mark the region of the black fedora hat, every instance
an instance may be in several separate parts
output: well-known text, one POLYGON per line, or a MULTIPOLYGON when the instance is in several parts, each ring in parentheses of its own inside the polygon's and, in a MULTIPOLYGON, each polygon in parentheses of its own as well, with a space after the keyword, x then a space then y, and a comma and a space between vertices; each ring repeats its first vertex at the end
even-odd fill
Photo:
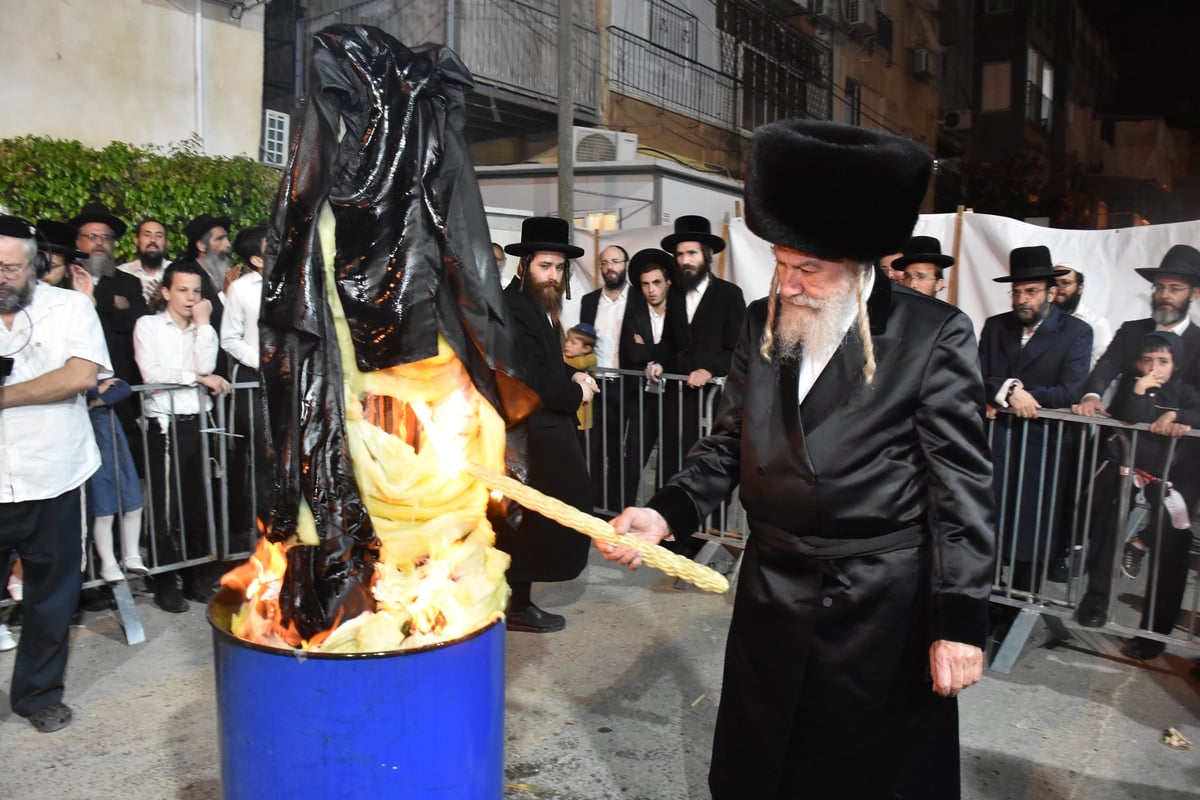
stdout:
POLYGON ((217 217, 207 214, 201 214, 194 218, 185 225, 184 230, 189 244, 193 244, 214 228, 221 227, 229 233, 231 229, 232 221, 230 217, 225 216, 217 217))
POLYGON ((672 279, 675 266, 675 258, 671 253, 655 248, 648 248, 639 251, 631 257, 628 268, 629 280, 635 287, 639 287, 641 274, 647 269, 661 268, 668 281, 672 279))
POLYGON ((1157 268, 1137 268, 1136 272, 1148 281, 1154 281, 1163 276, 1178 277, 1188 281, 1193 286, 1200 285, 1200 251, 1193 247, 1186 245, 1180 244, 1173 246, 1169 249, 1157 268))
POLYGON ((943 269, 953 266, 955 262, 954 258, 942 253, 940 241, 936 237, 926 236, 913 236, 902 250, 903 255, 892 262, 892 268, 896 270, 902 270, 906 265, 914 263, 929 263, 943 269))
POLYGON ((707 218, 696 215, 685 215, 678 217, 675 221, 675 232, 661 240, 662 249, 673 254, 678 243, 689 241, 695 241, 710 247, 714 253, 718 253, 725 249, 725 242, 722 238, 711 233, 711 225, 707 218))
POLYGON ((44 249, 54 253, 62 254, 67 261, 82 262, 88 258, 87 254, 77 249, 74 244, 76 237, 76 229, 68 223, 54 220, 43 219, 38 221, 36 226, 45 243, 44 249))
POLYGON ((0 236, 19 239, 38 239, 38 232, 34 225, 24 218, 14 215, 0 214, 0 236))
POLYGON ((84 206, 80 213, 67 222, 76 231, 85 224, 94 222, 107 225, 118 238, 124 235, 127 230, 126 224, 110 212, 104 204, 99 202, 90 202, 84 206))
POLYGON ((542 251, 562 253, 568 259, 578 258, 584 254, 584 249, 570 244, 570 226, 566 220, 554 217, 531 217, 522 221, 521 242, 507 245, 504 249, 506 253, 519 256, 542 251))
POLYGON ((1010 253, 1010 275, 994 278, 994 282, 1005 283, 1013 283, 1030 281, 1047 280, 1068 274, 1069 270, 1054 268, 1049 248, 1045 246, 1027 246, 1013 249, 1010 253))
POLYGON ((928 190, 933 158, 918 142, 895 135, 829 122, 795 119, 764 124, 752 134, 745 184, 746 225, 763 240, 824 258, 869 261, 900 251, 915 227, 921 202, 928 190))

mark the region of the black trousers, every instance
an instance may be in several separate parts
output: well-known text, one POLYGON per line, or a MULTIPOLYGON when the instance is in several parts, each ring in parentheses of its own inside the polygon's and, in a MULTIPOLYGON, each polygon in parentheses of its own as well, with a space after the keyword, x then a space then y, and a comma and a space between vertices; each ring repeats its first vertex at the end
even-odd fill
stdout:
POLYGON ((173 415, 174 425, 163 430, 158 418, 148 419, 147 442, 150 466, 150 482, 155 566, 199 558, 213 552, 208 533, 208 486, 203 478, 206 474, 200 431, 203 415, 173 415))
MULTIPOLYGON (((229 396, 230 412, 226 418, 231 420, 227 440, 228 454, 226 483, 228 492, 229 526, 229 551, 234 553, 252 550, 257 540, 256 516, 267 512, 266 498, 271 481, 265 451, 264 421, 261 404, 262 394, 261 385, 253 388, 238 388, 229 396)), ((259 373, 239 363, 234 366, 233 383, 259 382, 259 373)))
POLYGON ((587 445, 593 500, 597 507, 615 514, 623 509, 622 487, 624 423, 621 398, 622 379, 605 379, 598 379, 601 390, 599 396, 593 400, 593 422, 587 433, 587 445))
MULTIPOLYGON (((624 506, 635 505, 642 476, 654 446, 659 439, 660 417, 661 412, 660 393, 641 391, 640 397, 626 398, 627 435, 624 453, 625 462, 624 499, 624 506)), ((655 489, 660 488, 663 482, 661 468, 655 471, 658 476, 655 489)))
POLYGON ((7 580, 8 554, 14 550, 21 558, 24 574, 23 627, 17 651, 10 692, 10 705, 15 714, 27 717, 39 710, 62 701, 69 646, 70 623, 79 597, 82 580, 82 542, 86 510, 82 488, 77 488, 50 499, 0 504, 0 579, 7 580))

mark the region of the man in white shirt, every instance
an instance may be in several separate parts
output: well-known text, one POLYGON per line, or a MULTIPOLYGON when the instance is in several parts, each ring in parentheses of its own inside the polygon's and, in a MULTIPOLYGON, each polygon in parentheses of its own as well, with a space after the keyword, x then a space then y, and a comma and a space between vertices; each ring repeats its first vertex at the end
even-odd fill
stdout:
POLYGON ((145 300, 149 304, 155 301, 162 278, 162 272, 172 262, 165 255, 168 242, 165 227, 157 220, 150 218, 140 221, 135 228, 135 238, 136 256, 135 260, 119 265, 118 269, 139 279, 145 300))
MULTIPOLYGON (((146 384, 177 384, 180 388, 155 390, 145 395, 144 412, 147 419, 147 436, 157 564, 162 565, 211 555, 207 534, 206 482, 197 479, 208 474, 202 438, 205 418, 213 406, 208 394, 227 394, 230 385, 214 371, 218 347, 217 334, 210 323, 212 303, 202 297, 203 269, 193 261, 184 260, 167 267, 160 292, 166 306, 159 313, 139 319, 134 331, 135 356, 146 384)), ((202 566, 182 569, 183 593, 178 586, 174 572, 159 573, 153 577, 154 603, 164 610, 178 614, 188 609, 185 597, 204 603, 212 596, 211 581, 202 566)))
MULTIPOLYGON (((589 467, 593 488, 593 498, 596 505, 615 514, 623 507, 621 496, 621 447, 624 431, 624 416, 621 411, 622 383, 619 377, 600 374, 596 377, 601 381, 600 401, 595 404, 593 424, 588 433, 589 467)), ((616 370, 619 365, 620 332, 630 292, 627 276, 628 252, 616 244, 605 247, 599 254, 599 265, 603 286, 582 296, 580 306, 580 322, 594 326, 598 338, 594 350, 599 368, 616 370)))
POLYGON ((41 732, 53 732, 71 723, 71 710, 62 702, 70 623, 81 590, 85 509, 82 486, 101 464, 82 392, 95 386, 99 372, 112 373, 98 315, 85 294, 54 288, 37 280, 39 257, 34 226, 24 219, 0 215, 0 370, 0 560, 0 573, 6 573, 10 553, 16 551, 23 563, 25 632, 18 647, 10 694, 11 708, 41 732))
POLYGON ((232 394, 228 417, 231 421, 229 445, 229 491, 230 553, 251 549, 256 537, 255 515, 257 510, 254 501, 256 491, 261 502, 270 480, 265 454, 261 447, 265 422, 258 412, 260 392, 258 371, 260 360, 258 323, 262 294, 262 274, 267 228, 264 224, 240 231, 233 247, 247 271, 229 285, 225 300, 225 312, 221 320, 220 345, 230 358, 231 382, 238 385, 232 394))
POLYGON ((1087 323, 1093 329, 1093 343, 1091 361, 1093 367, 1106 350, 1113 337, 1112 326, 1106 318, 1092 311, 1086 306, 1081 304, 1084 288, 1085 278, 1084 273, 1072 266, 1063 263, 1055 268, 1067 271, 1055 280, 1057 291, 1054 301, 1061 310, 1087 323))

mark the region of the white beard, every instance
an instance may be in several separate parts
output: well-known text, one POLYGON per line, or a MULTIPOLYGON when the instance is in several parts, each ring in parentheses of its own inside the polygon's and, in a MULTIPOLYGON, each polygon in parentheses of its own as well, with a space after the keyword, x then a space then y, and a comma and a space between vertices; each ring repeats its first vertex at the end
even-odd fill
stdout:
POLYGON ((819 300, 803 295, 798 295, 790 299, 780 298, 776 337, 777 353, 782 360, 798 359, 802 351, 821 357, 834 352, 847 334, 846 319, 852 319, 857 306, 855 275, 847 271, 839 284, 824 298, 819 300))

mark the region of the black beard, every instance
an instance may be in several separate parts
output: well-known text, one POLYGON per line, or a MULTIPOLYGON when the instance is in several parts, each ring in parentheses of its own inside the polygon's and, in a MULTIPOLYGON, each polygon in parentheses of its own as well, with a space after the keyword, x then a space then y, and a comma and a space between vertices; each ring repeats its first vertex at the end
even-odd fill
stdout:
POLYGON ((1021 311, 1015 311, 1016 316, 1023 326, 1028 329, 1033 329, 1047 318, 1050 313, 1053 304, 1047 301, 1027 319, 1023 317, 1021 311))
POLYGON ((98 280, 104 278, 110 277, 114 274, 116 266, 113 256, 105 252, 101 251, 92 254, 85 263, 84 266, 94 279, 98 280))
POLYGON ((623 270, 611 278, 603 277, 603 280, 605 288, 611 290, 616 290, 621 288, 626 283, 627 271, 623 270))
POLYGON ((685 293, 697 287, 710 273, 710 265, 707 258, 694 274, 688 274, 682 267, 677 267, 677 274, 679 283, 685 293))
POLYGON ((1062 300, 1056 301, 1060 309, 1065 313, 1073 315, 1079 305, 1081 298, 1081 294, 1077 292, 1073 295, 1069 297, 1063 296, 1062 300))
POLYGON ((27 279, 21 289, 14 289, 9 283, 0 287, 0 313, 11 314, 30 304, 34 289, 34 279, 27 279))
POLYGON ((557 314, 562 308, 563 289, 561 285, 551 282, 536 284, 527 280, 523 285, 523 291, 540 313, 557 314))
POLYGON ((155 253, 144 252, 139 250, 137 254, 138 259, 144 268, 157 269, 161 267, 165 257, 162 251, 155 253))

